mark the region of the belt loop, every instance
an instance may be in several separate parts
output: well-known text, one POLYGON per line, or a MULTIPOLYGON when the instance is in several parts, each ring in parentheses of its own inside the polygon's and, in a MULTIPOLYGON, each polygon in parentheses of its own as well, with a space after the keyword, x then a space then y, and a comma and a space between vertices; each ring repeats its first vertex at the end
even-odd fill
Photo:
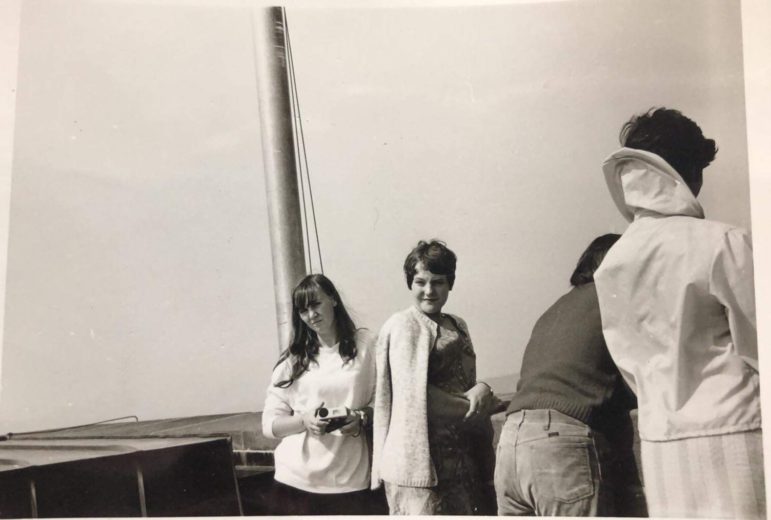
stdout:
POLYGON ((549 409, 547 409, 547 420, 546 424, 543 428, 548 431, 550 429, 551 419, 551 410, 549 409))

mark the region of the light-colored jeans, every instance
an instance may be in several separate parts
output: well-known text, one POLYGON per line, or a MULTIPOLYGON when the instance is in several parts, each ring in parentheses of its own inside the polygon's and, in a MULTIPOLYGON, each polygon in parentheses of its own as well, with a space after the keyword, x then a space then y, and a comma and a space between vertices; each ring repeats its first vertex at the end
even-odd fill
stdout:
POLYGON ((509 415, 503 427, 498 445, 495 474, 495 484, 499 515, 577 516, 601 516, 612 515, 612 496, 604 484, 600 468, 599 455, 601 440, 587 425, 571 417, 554 410, 523 410, 509 415))

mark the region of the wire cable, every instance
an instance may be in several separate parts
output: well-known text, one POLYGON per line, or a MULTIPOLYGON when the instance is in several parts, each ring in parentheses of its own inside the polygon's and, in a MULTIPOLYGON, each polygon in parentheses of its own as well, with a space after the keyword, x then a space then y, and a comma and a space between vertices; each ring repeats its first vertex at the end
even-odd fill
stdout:
MULTIPOLYGON (((298 159, 300 166, 299 170, 302 180, 303 164, 308 187, 308 191, 311 207, 311 213, 321 274, 324 273, 323 263, 313 194, 308 163, 306 146, 295 73, 291 42, 289 31, 289 26, 285 7, 282 8, 284 14, 285 32, 285 38, 287 54, 288 69, 290 77, 290 86, 297 123, 296 131, 299 137, 296 141, 298 147, 301 147, 301 152, 298 151, 298 156, 302 156, 302 160, 298 159)), ((305 197, 303 188, 303 206, 305 209, 305 197)), ((306 235, 309 233, 306 219, 306 235)), ((310 250, 310 242, 308 237, 308 246, 310 250)))
MULTIPOLYGON (((307 250, 307 263, 309 272, 313 273, 313 262, 308 221, 306 200, 304 184, 303 163, 298 159, 302 156, 301 143, 303 137, 298 130, 298 124, 293 124, 294 142, 296 157, 296 165, 301 191, 301 204, 302 208, 304 240, 307 250)), ((285 9, 282 9, 284 17, 284 42, 286 53, 288 75, 291 103, 291 111, 294 119, 297 120, 299 112, 299 105, 296 93, 296 81, 288 34, 288 28, 286 24, 286 14, 285 9)))
POLYGON ((85 424, 58 428, 41 430, 21 432, 10 432, 3 436, 3 440, 10 440, 13 436, 28 435, 47 433, 51 433, 79 429, 94 426, 110 423, 127 419, 134 419, 134 422, 139 422, 138 416, 134 415, 129 415, 85 424))

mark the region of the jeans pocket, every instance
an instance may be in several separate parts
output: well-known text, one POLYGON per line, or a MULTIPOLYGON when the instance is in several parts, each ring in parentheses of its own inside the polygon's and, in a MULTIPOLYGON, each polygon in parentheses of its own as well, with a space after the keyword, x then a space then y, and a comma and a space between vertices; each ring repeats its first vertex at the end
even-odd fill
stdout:
POLYGON ((536 494, 546 500, 552 499, 564 503, 570 503, 585 499, 594 495, 595 489, 592 466, 593 448, 591 439, 583 437, 567 437, 559 436, 549 438, 539 442, 532 442, 527 445, 530 461, 530 467, 533 472, 532 478, 536 494))

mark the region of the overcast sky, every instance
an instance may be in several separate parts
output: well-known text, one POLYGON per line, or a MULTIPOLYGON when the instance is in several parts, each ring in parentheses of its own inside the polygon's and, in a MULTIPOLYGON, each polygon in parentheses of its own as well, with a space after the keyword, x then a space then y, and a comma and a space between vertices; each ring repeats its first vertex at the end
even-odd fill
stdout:
MULTIPOLYGON (((717 141, 721 151, 707 173, 701 199, 708 217, 751 228, 740 5, 720 0, 664 1, 605 0, 601 1, 520 3, 482 7, 287 9, 325 271, 337 284, 360 325, 376 330, 388 315, 411 304, 400 266, 418 239, 441 238, 459 255, 457 282, 446 308, 469 321, 481 378, 517 373, 534 320, 569 287, 568 279, 581 251, 597 235, 626 228, 606 191, 599 167, 603 159, 618 147, 618 129, 629 116, 653 106, 679 107, 717 141)), ((261 409, 269 372, 278 355, 249 4, 27 0, 21 14, 9 222, 0 411, 4 430, 65 426, 136 413, 143 419, 261 409)))

